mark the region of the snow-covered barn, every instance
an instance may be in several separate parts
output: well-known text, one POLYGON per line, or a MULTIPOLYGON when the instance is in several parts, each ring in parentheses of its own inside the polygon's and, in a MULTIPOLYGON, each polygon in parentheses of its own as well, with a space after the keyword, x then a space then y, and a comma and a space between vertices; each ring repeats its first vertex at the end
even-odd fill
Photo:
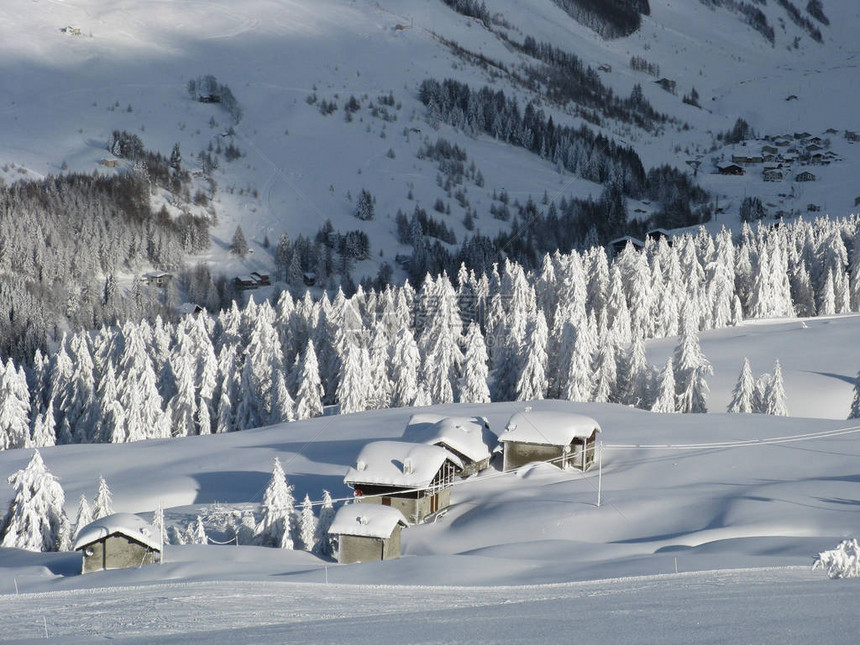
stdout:
POLYGON ((81 529, 75 541, 73 549, 83 553, 82 574, 103 570, 134 567, 161 562, 162 547, 159 531, 135 514, 118 513, 96 520, 81 529))
POLYGON ((359 454, 355 466, 349 468, 344 481, 353 490, 356 502, 389 506, 400 510, 410 523, 420 523, 429 515, 447 507, 450 502, 450 486, 457 473, 463 469, 463 463, 459 458, 447 450, 438 446, 394 441, 378 441, 366 445, 359 454))
POLYGON ((365 504, 348 504, 339 508, 328 530, 329 535, 338 536, 338 562, 344 564, 348 563, 395 559, 400 557, 401 543, 401 531, 407 524, 401 512, 395 508, 365 504))
POLYGON ((488 468, 491 456, 491 444, 495 447, 496 439, 489 430, 489 422, 484 417, 458 417, 427 413, 418 413, 411 417, 406 427, 403 437, 403 441, 439 446, 448 450, 460 459, 464 466, 458 474, 463 477, 488 468))
POLYGON ((504 446, 504 456, 503 469, 507 471, 529 463, 551 461, 562 468, 575 468, 585 471, 593 465, 595 457, 596 436, 601 430, 597 421, 586 416, 577 414, 552 411, 535 411, 528 407, 522 412, 518 412, 511 417, 499 440, 504 446))

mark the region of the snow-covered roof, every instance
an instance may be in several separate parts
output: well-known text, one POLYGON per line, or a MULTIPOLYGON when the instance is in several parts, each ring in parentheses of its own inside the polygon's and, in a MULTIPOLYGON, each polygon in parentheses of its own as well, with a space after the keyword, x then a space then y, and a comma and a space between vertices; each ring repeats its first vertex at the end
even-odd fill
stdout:
POLYGON ((97 520, 87 525, 81 529, 75 541, 73 550, 77 550, 114 534, 121 534, 156 550, 161 551, 161 543, 159 534, 157 530, 137 515, 125 513, 117 513, 97 520))
POLYGON ((328 530, 329 534, 379 538, 384 539, 389 538, 397 525, 408 526, 404 517, 398 509, 382 505, 357 503, 344 505, 338 509, 328 530))
POLYGON ((429 486, 447 459, 462 469, 463 464, 460 459, 447 450, 438 446, 394 441, 379 441, 366 444, 359 454, 355 466, 349 468, 344 480, 348 484, 368 484, 408 488, 421 488, 429 486))
POLYGON ((559 446, 569 445, 575 438, 581 439, 590 437, 594 431, 601 431, 599 424, 592 418, 578 414, 544 410, 540 411, 532 411, 528 408, 522 412, 515 413, 510 419, 505 430, 499 438, 499 442, 515 442, 559 446))
POLYGON ((474 462, 482 461, 490 456, 490 451, 484 439, 484 428, 489 426, 483 417, 458 417, 427 413, 418 413, 411 417, 404 432, 403 439, 411 442, 432 445, 443 445, 461 455, 474 462))

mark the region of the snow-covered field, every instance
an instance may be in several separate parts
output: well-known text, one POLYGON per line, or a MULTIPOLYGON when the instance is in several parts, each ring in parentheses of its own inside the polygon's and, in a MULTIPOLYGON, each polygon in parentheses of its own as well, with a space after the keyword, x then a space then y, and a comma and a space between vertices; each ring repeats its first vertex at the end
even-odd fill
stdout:
MULTIPOLYGON (((857 335, 860 316, 750 324, 702 334, 702 347, 715 365, 711 415, 660 415, 609 404, 533 403, 535 409, 566 409, 590 415, 602 424, 604 447, 600 507, 597 503, 598 471, 564 472, 544 464, 510 475, 493 469, 455 486, 450 511, 434 523, 406 528, 401 560, 341 566, 304 552, 245 546, 166 546, 164 564, 80 576, 80 555, 0 550, 0 609, 13 620, 0 638, 75 637, 80 643, 106 637, 188 643, 202 640, 346 642, 447 642, 455 636, 471 642, 501 642, 597 640, 656 642, 852 642, 860 623, 849 606, 853 581, 834 582, 809 568, 815 555, 858 533, 856 493, 859 425, 844 420, 852 393, 848 380, 860 359, 850 341, 857 335), (727 400, 743 355, 762 370, 770 369, 771 351, 794 350, 782 358, 792 417, 718 414, 720 402, 727 400), (828 392, 829 419, 811 418, 821 411, 820 393, 828 392)), ((324 418, 222 435, 115 445, 77 445, 43 449, 45 463, 64 485, 70 515, 81 492, 93 496, 99 472, 110 483, 116 511, 149 514, 162 501, 168 523, 181 523, 219 503, 226 506, 259 503, 275 456, 279 457, 297 496, 318 499, 324 487, 337 498, 350 495, 341 479, 363 445, 371 440, 399 438, 413 409, 398 409, 324 418)), ((461 415, 484 414, 497 434, 522 403, 437 406, 434 411, 461 415)), ((0 452, 0 475, 25 466, 30 451, 0 452)), ((659 342, 649 347, 649 358, 664 350, 659 342)))

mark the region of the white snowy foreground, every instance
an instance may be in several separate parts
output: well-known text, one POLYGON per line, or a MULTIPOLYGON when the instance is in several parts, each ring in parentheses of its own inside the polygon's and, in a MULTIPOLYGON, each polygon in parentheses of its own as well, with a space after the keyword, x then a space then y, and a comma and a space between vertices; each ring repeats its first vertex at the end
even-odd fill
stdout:
POLYGON ((298 584, 283 582, 231 582, 179 583, 0 597, 0 615, 4 615, 2 638, 24 641, 46 639, 66 643, 348 643, 357 644, 420 643, 856 643, 860 622, 856 610, 856 589, 796 568, 737 570, 691 574, 668 575, 552 585, 481 588, 359 586, 336 584, 298 584))
MULTIPOLYGON (((661 415, 610 404, 531 403, 536 410, 566 410, 596 418, 603 431, 602 500, 597 507, 598 468, 583 474, 541 464, 514 474, 491 469, 454 487, 450 511, 435 522, 404 529, 401 560, 341 566, 306 552, 247 546, 167 545, 162 565, 80 575, 81 555, 0 549, 0 639, 60 638, 65 642, 94 642, 108 638, 132 642, 659 642, 857 642, 860 622, 856 609, 858 579, 830 580, 825 572, 810 570, 815 555, 860 534, 860 424, 844 420, 859 359, 856 344, 860 316, 824 320, 782 321, 703 333, 703 347, 715 367, 712 401, 726 400, 745 355, 759 372, 779 357, 784 364, 789 411, 810 416, 829 400, 831 419, 720 414, 661 415)), ((183 527, 197 516, 214 517, 213 505, 254 509, 261 499, 277 456, 297 498, 320 499, 325 488, 337 499, 352 495, 342 478, 368 441, 401 439, 413 409, 396 409, 322 418, 227 434, 125 444, 69 445, 41 450, 44 462, 66 489, 66 512, 73 517, 79 495, 94 496, 100 473, 111 486, 114 511, 140 514, 147 521, 162 502, 167 523, 183 527)), ((432 413, 486 417, 496 435, 526 402, 425 407, 432 413)), ((12 497, 4 478, 27 464, 31 450, 0 452, 0 503, 12 497)), ((661 341, 649 347, 649 361, 671 348, 661 341)), ((209 537, 225 539, 210 527, 209 537)))

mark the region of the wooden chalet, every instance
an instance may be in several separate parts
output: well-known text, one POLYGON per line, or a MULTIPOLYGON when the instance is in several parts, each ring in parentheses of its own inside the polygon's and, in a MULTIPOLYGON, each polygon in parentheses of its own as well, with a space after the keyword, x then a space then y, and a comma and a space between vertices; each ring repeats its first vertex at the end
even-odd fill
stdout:
POLYGON ((631 245, 634 250, 641 250, 645 246, 643 241, 630 236, 623 236, 610 241, 607 245, 613 256, 620 254, 626 249, 628 245, 631 245))
POLYGON ((800 182, 807 182, 814 181, 818 178, 814 174, 808 171, 804 171, 795 176, 795 181, 800 182))
POLYGON ((354 492, 355 501, 359 503, 383 505, 398 509, 410 523, 420 523, 428 516, 446 508, 450 502, 450 487, 454 479, 465 467, 459 458, 444 448, 437 446, 395 441, 378 441, 366 445, 359 454, 355 466, 349 468, 344 481, 354 492))
POLYGON ((510 419, 505 430, 499 438, 504 447, 503 469, 507 471, 534 462, 549 462, 563 469, 573 468, 585 471, 593 465, 595 458, 596 437, 601 430, 599 424, 593 419, 582 415, 557 411, 534 411, 527 407, 524 411, 514 414, 510 419))

